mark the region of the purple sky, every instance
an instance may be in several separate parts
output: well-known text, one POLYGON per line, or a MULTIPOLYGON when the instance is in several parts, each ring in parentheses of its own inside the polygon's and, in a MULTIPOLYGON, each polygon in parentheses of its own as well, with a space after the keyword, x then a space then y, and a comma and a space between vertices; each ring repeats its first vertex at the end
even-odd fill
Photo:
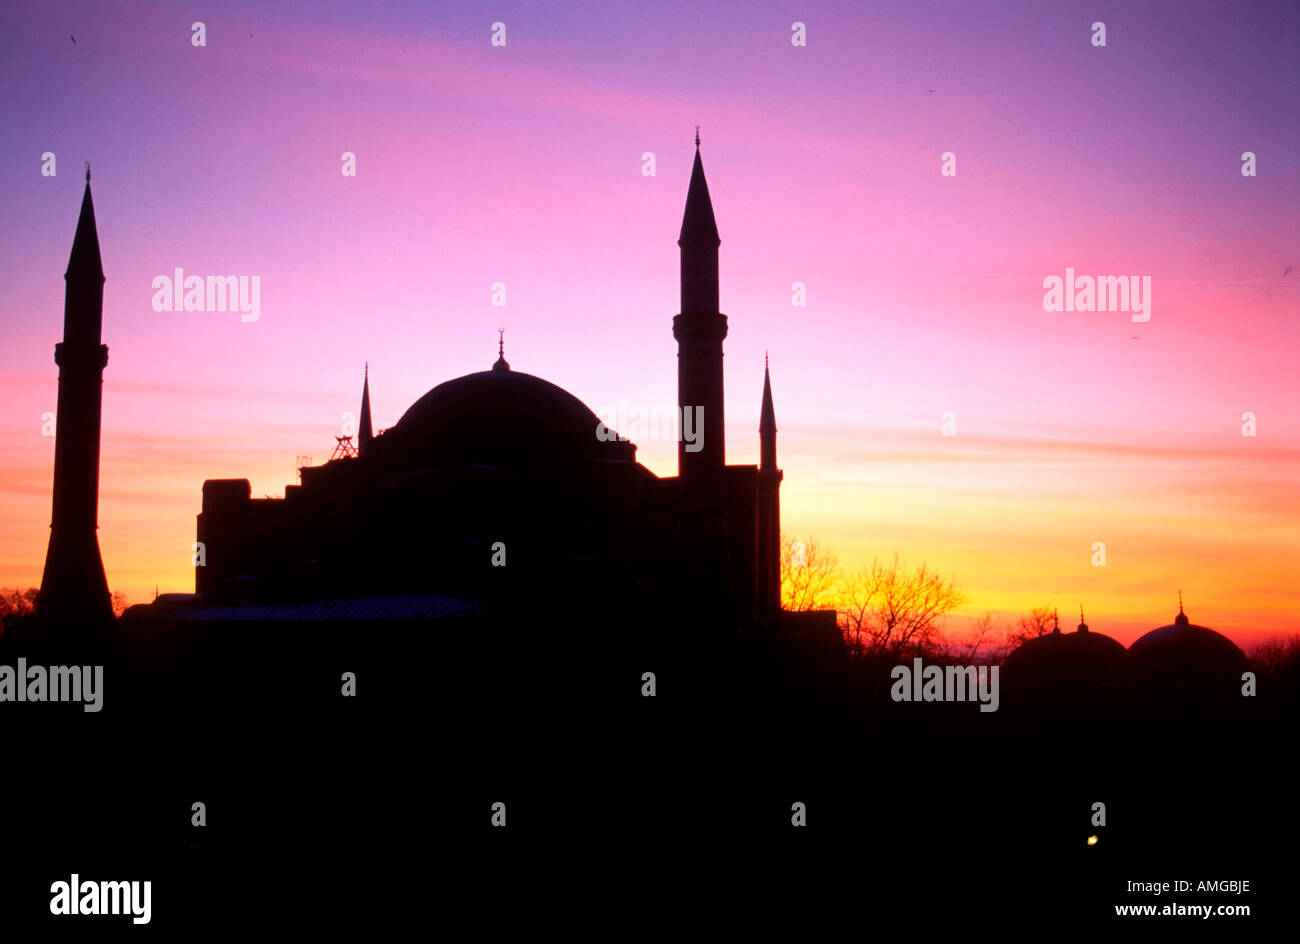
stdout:
MULTIPOLYGON (((53 409, 64 270, 80 198, 82 160, 91 160, 106 283, 104 447, 100 536, 111 584, 142 600, 152 588, 191 590, 190 549, 203 478, 247 476, 260 496, 295 480, 295 455, 327 458, 344 411, 357 409, 362 362, 369 359, 376 426, 389 426, 430 386, 490 365, 501 325, 512 366, 558 383, 592 406, 675 404, 676 243, 697 122, 722 241, 729 461, 755 462, 763 351, 772 352, 786 531, 820 536, 852 567, 894 551, 954 573, 972 597, 966 614, 1086 602, 1094 628, 1125 638, 1170 618, 1181 585, 1199 622, 1237 632, 1294 630, 1299 566, 1300 274, 1297 186, 1300 18, 1295 4, 1231 3, 559 4, 501 3, 479 12, 423 4, 308 4, 7 4, 0 14, 2 95, 0 389, 9 407, 0 418, 0 586, 37 582, 47 537, 52 440, 40 435, 41 413, 53 409), (153 311, 151 280, 179 265, 189 273, 260 275, 261 319, 247 325, 233 313, 153 311), (1044 312, 1042 279, 1070 266, 1082 274, 1152 276, 1152 320, 1138 325, 1122 312, 1044 312), (1108 542, 1108 567, 1090 566, 1092 542, 1108 542), (793 21, 807 23, 807 47, 790 45, 793 21), (956 153, 957 176, 940 176, 940 154, 956 153), (1258 176, 1241 176, 1242 152, 1256 153, 1258 176), (192 22, 206 23, 206 48, 190 45, 192 22), (1240 435, 1244 411, 1257 414, 1258 436, 1240 435), (489 44, 493 21, 506 23, 506 47, 489 44), (57 154, 57 177, 40 176, 44 152, 57 154), (808 306, 791 306, 794 281, 807 284, 808 306), (958 436, 939 435, 945 411, 956 414, 958 436), (356 153, 356 177, 340 174, 342 152, 356 153), (489 304, 496 281, 507 284, 505 309, 489 304), (1094 21, 1106 23, 1107 46, 1090 44, 1094 21), (645 151, 656 154, 656 176, 641 174, 645 151)), ((660 475, 675 473, 674 444, 641 441, 639 457, 660 475)))

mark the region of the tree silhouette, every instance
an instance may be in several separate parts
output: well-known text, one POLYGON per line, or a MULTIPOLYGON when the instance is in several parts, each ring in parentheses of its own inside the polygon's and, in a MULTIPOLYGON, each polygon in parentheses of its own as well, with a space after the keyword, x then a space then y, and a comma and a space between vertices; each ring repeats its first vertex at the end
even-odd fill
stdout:
POLYGON ((783 609, 794 611, 807 611, 834 607, 840 576, 838 556, 828 548, 811 537, 798 538, 782 533, 781 538, 780 574, 781 578, 781 600, 783 609))
POLYGON ((38 588, 32 587, 25 590, 17 588, 0 588, 0 635, 24 621, 30 618, 34 611, 37 597, 39 593, 38 588))
POLYGON ((1007 637, 1008 644, 1014 647, 1046 634, 1052 630, 1055 620, 1053 608, 1048 606, 1033 608, 1019 618, 1018 628, 1009 631, 1007 637))
POLYGON ((896 552, 889 564, 873 559, 872 564, 845 580, 839 602, 840 624, 854 652, 886 652, 895 656, 907 649, 923 650, 931 643, 938 630, 938 620, 966 601, 966 595, 957 587, 954 579, 940 575, 923 563, 913 567, 902 564, 896 552))
MULTIPOLYGON (((993 611, 986 611, 975 620, 970 636, 959 644, 966 651, 960 658, 961 663, 974 664, 981 648, 987 643, 996 626, 995 617, 993 611)), ((995 644, 992 648, 994 661, 998 660, 998 652, 999 646, 995 644)))

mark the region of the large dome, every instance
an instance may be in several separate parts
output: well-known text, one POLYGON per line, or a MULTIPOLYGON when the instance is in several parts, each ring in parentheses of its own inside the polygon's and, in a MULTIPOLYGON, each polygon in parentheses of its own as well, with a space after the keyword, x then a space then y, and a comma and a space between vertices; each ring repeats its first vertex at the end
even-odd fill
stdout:
POLYGON ((600 419, 576 397, 544 379, 508 369, 501 360, 495 369, 462 376, 434 387, 414 403, 395 425, 375 440, 376 451, 386 463, 488 464, 512 467, 577 462, 592 459, 634 460, 636 447, 631 442, 601 441, 596 433, 600 419))

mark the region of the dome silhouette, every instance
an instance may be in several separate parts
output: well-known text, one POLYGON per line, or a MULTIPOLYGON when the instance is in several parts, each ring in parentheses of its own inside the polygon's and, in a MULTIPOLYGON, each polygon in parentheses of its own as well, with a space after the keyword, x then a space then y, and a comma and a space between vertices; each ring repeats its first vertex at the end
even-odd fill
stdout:
POLYGON ((1206 698, 1238 696, 1241 683, 1241 674, 1250 668, 1249 661, 1241 649, 1224 635, 1206 627, 1191 624, 1180 603, 1180 610, 1173 624, 1152 630, 1135 641, 1129 648, 1130 671, 1135 682, 1165 690, 1181 690, 1198 693, 1206 698))
POLYGON ((615 439, 603 442, 596 433, 600 420, 585 404, 557 385, 528 374, 511 370, 501 362, 493 369, 459 377, 435 386, 411 405, 396 425, 374 440, 376 457, 386 465, 484 464, 515 468, 542 465, 566 465, 590 459, 635 460, 635 444, 615 439))
POLYGON ((1073 699, 1113 687, 1122 681, 1126 656, 1124 646, 1109 636, 1091 631, 1083 620, 1073 633, 1061 633, 1058 625, 1052 632, 1025 642, 1008 656, 1003 667, 1003 679, 1010 697, 1073 699))

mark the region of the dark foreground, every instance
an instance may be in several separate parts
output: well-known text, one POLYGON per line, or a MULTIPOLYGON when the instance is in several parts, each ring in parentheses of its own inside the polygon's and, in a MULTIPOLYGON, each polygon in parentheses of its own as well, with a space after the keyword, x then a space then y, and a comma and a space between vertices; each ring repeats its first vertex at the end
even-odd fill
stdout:
POLYGON ((943 923, 991 930, 1131 925, 1166 936, 1213 926, 1218 936, 1246 937, 1290 921, 1289 862, 1296 838, 1290 718, 1277 713, 1190 717, 1156 707, 1118 717, 977 711, 974 705, 899 706, 848 686, 835 658, 760 639, 715 638, 701 628, 646 613, 621 630, 611 614, 533 617, 522 611, 508 619, 387 623, 375 628, 294 623, 192 629, 120 622, 102 652, 59 651, 41 637, 0 639, 0 663, 94 657, 106 664, 103 711, 60 705, 4 704, 1 910, 6 930, 28 925, 100 936, 270 927, 339 933, 352 927, 371 939, 465 927, 467 934, 491 934, 508 927, 586 931, 614 940, 650 929, 677 935, 722 934, 787 915, 809 936, 846 922, 854 934, 909 928, 922 940, 943 923), (51 916, 51 884, 77 872, 83 880, 151 880, 152 921, 136 927, 124 916, 51 916), (1116 904, 1250 905, 1250 917, 1116 917, 1116 904), (1129 881, 1249 881, 1249 893, 1134 893, 1129 881), (341 695, 344 672, 356 673, 356 697, 341 695), (206 805, 206 826, 191 825, 196 800, 206 805), (655 697, 641 694, 646 670, 656 674, 655 697), (505 827, 493 825, 493 803, 505 803, 505 827), (806 827, 792 826, 795 803, 804 804, 806 827), (1095 802, 1105 803, 1105 826, 1093 826, 1095 802))

